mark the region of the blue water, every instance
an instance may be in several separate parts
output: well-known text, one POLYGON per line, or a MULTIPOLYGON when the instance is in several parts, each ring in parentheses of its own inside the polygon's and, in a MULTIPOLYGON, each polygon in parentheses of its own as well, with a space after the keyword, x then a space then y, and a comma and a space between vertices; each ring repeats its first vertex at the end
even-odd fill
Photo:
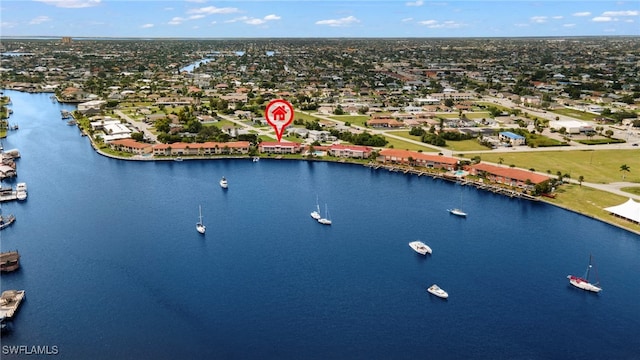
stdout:
MULTIPOLYGON (((13 99, 11 123, 21 126, 3 141, 5 149, 18 148, 23 156, 18 161, 18 181, 28 182, 28 201, 3 203, 3 212, 16 214, 17 222, 1 232, 1 250, 18 249, 22 255, 22 269, 2 276, 1 289, 25 289, 28 297, 15 318, 12 334, 2 337, 2 345, 56 346, 61 359, 596 359, 636 359, 640 357, 640 236, 546 204, 506 197, 434 179, 344 164, 263 159, 166 162, 117 161, 96 154, 77 128, 60 119, 60 109, 72 109, 52 102, 47 95, 4 91, 13 99), (598 296, 569 286, 567 274, 583 275, 589 256, 593 254, 603 290, 598 296), (333 226, 321 226, 308 215, 315 208, 316 198, 330 210, 333 226), (434 250, 426 259, 414 253, 407 244, 419 238, 434 250), (425 289, 435 282, 451 294, 447 301, 429 295, 425 289), (461 194, 467 219, 449 215, 445 209, 459 205, 461 194), (199 204, 208 230, 204 237, 195 231, 199 204), (229 190, 223 191, 217 184, 222 175, 229 179, 229 190)), ((3 352, 2 359, 20 358, 3 352)))

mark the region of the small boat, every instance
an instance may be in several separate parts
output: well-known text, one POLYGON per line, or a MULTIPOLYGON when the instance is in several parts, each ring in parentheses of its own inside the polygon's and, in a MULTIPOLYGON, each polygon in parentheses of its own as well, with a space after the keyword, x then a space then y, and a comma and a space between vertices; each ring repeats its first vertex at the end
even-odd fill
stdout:
POLYGON ((17 250, 9 251, 0 253, 0 272, 9 272, 17 270, 20 266, 20 255, 17 250))
POLYGON ((316 210, 312 211, 310 214, 311 217, 317 221, 321 219, 320 208, 319 209, 318 199, 316 205, 316 210))
POLYGON ((466 217, 467 215, 467 213, 466 213, 460 209, 456 208, 452 209, 448 209, 447 211, 451 214, 462 217, 466 217))
POLYGON ((5 290, 0 296, 0 318, 3 317, 9 319, 13 317, 15 313, 18 309, 21 303, 25 296, 25 290, 5 290))
POLYGON ((199 206, 199 220, 196 224, 196 229, 200 234, 204 234, 206 230, 206 227, 203 223, 202 219, 201 206, 199 206))
POLYGON ((223 189, 227 189, 228 187, 228 183, 227 179, 223 176, 220 181, 219 183, 220 185, 223 189))
POLYGON ((7 215, 7 216, 0 214, 0 230, 1 230, 7 227, 13 223, 16 219, 14 215, 12 214, 7 215))
POLYGON ((422 255, 430 254, 432 253, 432 249, 421 241, 414 241, 409 243, 409 246, 416 252, 422 255))
POLYGON ((329 213, 326 204, 325 205, 325 217, 317 220, 320 223, 326 225, 331 225, 332 223, 332 222, 329 217, 329 213))
POLYGON ((19 200, 25 200, 27 197, 27 187, 26 183, 22 182, 16 184, 16 198, 19 200))
POLYGON ((580 277, 572 275, 568 275, 567 277, 569 280, 570 284, 580 289, 597 293, 598 293, 603 289, 599 285, 599 281, 596 281, 596 283, 589 283, 589 277, 592 266, 592 258, 590 255, 589 264, 584 277, 580 277))
MULTIPOLYGON (((466 217, 468 215, 460 208, 455 208, 451 209, 446 210, 451 214, 462 217, 466 217)), ((462 204, 462 187, 460 190, 460 204, 462 204)), ((457 183, 460 184, 462 183, 457 183)))
POLYGON ((174 160, 174 161, 179 162, 183 161, 183 158, 181 157, 176 157, 174 160))
POLYGON ((253 162, 257 162, 261 159, 260 158, 256 156, 257 157, 253 157, 252 160, 253 162))
POLYGON ((441 298, 446 299, 448 298, 448 294, 445 290, 441 289, 438 285, 434 284, 428 288, 427 291, 432 294, 441 298))

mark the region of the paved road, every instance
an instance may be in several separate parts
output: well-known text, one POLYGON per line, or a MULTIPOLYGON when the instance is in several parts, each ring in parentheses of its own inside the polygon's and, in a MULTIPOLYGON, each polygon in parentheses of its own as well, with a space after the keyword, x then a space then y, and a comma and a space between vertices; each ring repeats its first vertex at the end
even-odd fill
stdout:
POLYGON ((130 117, 120 110, 114 110, 114 113, 131 124, 138 129, 143 132, 146 138, 155 143, 157 142, 157 136, 150 131, 151 126, 146 123, 142 121, 136 120, 130 117))

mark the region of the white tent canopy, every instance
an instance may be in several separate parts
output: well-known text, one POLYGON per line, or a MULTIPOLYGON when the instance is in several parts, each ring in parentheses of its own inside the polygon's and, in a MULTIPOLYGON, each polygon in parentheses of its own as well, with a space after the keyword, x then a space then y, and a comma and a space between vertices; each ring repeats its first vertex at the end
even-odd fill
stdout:
POLYGON ((637 223, 640 223, 640 203, 637 202, 630 198, 627 202, 619 205, 606 208, 604 210, 612 213, 621 217, 628 219, 637 223))

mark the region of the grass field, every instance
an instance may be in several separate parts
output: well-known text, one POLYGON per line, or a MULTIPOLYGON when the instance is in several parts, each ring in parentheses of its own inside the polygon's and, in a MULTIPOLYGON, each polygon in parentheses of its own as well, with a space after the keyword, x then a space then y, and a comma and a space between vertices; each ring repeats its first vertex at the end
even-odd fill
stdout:
POLYGON ((302 120, 306 122, 320 121, 321 119, 314 116, 299 112, 295 112, 294 115, 294 120, 302 120))
POLYGON ((366 121, 367 121, 371 118, 370 117, 366 115, 359 116, 347 115, 344 115, 340 116, 330 116, 330 118, 335 120, 352 123, 351 124, 360 126, 365 127, 366 121))
POLYGON ((576 184, 564 184, 557 191, 557 197, 554 199, 545 199, 547 202, 558 205, 584 215, 618 225, 636 232, 640 232, 640 225, 631 222, 614 216, 602 209, 621 204, 628 200, 628 198, 584 186, 580 186, 576 184))
POLYGON ((550 171, 555 176, 559 170, 563 174, 568 173, 575 181, 582 175, 585 182, 600 183, 607 183, 624 181, 640 183, 640 150, 607 150, 587 151, 552 151, 517 153, 465 154, 466 159, 479 155, 483 161, 513 165, 520 168, 529 169, 535 169, 535 171, 544 172, 550 171), (623 164, 629 167, 629 172, 619 170, 623 164))
POLYGON ((600 116, 598 115, 589 113, 577 110, 565 108, 561 109, 557 109, 550 112, 561 115, 567 116, 586 121, 593 121, 596 117, 600 116))

